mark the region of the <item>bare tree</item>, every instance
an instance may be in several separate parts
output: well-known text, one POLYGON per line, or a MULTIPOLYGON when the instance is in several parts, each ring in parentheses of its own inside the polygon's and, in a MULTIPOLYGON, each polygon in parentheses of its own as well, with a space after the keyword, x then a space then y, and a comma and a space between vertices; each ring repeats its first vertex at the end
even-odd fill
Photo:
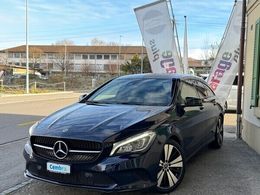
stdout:
POLYGON ((42 56, 43 52, 40 48, 34 47, 30 47, 29 50, 29 58, 30 64, 35 74, 35 69, 38 68, 39 68, 39 66, 42 60, 42 56))
POLYGON ((106 42, 97 38, 93 38, 91 41, 91 45, 94 46, 102 46, 106 45, 106 42))
POLYGON ((5 52, 0 53, 0 64, 2 65, 6 65, 4 66, 8 65, 8 51, 3 51, 5 52))
POLYGON ((204 43, 202 49, 203 52, 201 56, 202 60, 204 60, 205 65, 209 65, 211 61, 212 62, 215 59, 217 52, 219 48, 219 46, 218 42, 215 42, 210 44, 207 38, 206 40, 205 38, 204 43))
POLYGON ((118 69, 117 64, 115 64, 111 62, 109 62, 108 66, 107 64, 108 68, 107 71, 111 74, 116 74, 117 72, 117 67, 118 69))
POLYGON ((54 45, 75 45, 73 41, 68 39, 64 39, 62 40, 56 41, 54 45))
POLYGON ((73 68, 73 64, 72 62, 69 58, 70 54, 65 51, 65 46, 64 49, 60 49, 57 53, 55 53, 53 61, 55 67, 56 65, 62 73, 64 77, 67 73, 69 73, 73 68))
POLYGON ((90 76, 91 74, 91 68, 89 64, 89 62, 88 64, 86 59, 85 61, 82 65, 81 70, 84 76, 90 76))
POLYGON ((215 59, 219 48, 220 46, 221 45, 217 42, 213 42, 215 43, 210 44, 209 56, 209 60, 211 60, 211 61, 215 59))

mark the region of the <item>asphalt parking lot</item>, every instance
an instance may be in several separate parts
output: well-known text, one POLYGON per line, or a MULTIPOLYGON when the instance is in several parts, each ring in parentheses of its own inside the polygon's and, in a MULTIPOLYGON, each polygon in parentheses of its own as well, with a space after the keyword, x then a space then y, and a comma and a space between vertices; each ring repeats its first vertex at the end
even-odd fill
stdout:
MULTIPOLYGON (((260 195, 260 156, 252 150, 241 140, 235 138, 235 114, 228 114, 225 118, 225 138, 223 147, 219 150, 213 150, 206 147, 203 149, 188 162, 185 177, 182 183, 172 194, 244 194, 260 195)), ((23 177, 24 163, 22 155, 23 146, 27 138, 28 127, 35 121, 64 106, 77 101, 78 97, 75 95, 66 95, 63 99, 58 98, 46 98, 46 100, 40 100, 35 101, 29 100, 25 102, 17 102, 13 101, 1 105, 0 110, 0 131, 1 135, 0 140, 0 193, 3 194, 25 195, 29 194, 33 195, 44 194, 60 194, 64 195, 71 194, 79 195, 83 194, 98 195, 102 193, 95 192, 91 192, 85 189, 58 186, 51 184, 35 181, 28 180, 23 177)), ((145 194, 136 192, 134 193, 121 193, 126 195, 135 194, 145 194)))

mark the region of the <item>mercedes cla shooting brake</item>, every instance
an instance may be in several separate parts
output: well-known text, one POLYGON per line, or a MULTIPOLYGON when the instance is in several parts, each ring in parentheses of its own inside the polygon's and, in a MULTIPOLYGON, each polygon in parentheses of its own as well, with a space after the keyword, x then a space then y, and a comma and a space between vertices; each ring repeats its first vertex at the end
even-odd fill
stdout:
POLYGON ((186 161, 201 148, 208 144, 215 148, 220 148, 223 141, 223 121, 224 113, 214 94, 205 81, 194 76, 173 74, 142 74, 123 76, 109 81, 91 93, 81 97, 79 102, 58 111, 36 123, 29 130, 30 137, 25 146, 24 155, 26 162, 25 176, 44 181, 62 185, 82 187, 90 189, 108 192, 140 190, 148 188, 163 193, 171 192, 181 183, 185 172, 186 161))

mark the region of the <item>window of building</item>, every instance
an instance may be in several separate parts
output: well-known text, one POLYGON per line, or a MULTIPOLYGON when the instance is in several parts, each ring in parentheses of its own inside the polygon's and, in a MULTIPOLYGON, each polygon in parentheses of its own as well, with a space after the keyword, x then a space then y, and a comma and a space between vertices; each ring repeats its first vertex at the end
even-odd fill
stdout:
POLYGON ((20 53, 14 53, 14 58, 20 58, 20 53))
POLYGON ((97 57, 98 60, 103 59, 103 55, 98 54, 97 57))
POLYGON ((68 54, 68 59, 74 59, 74 54, 68 54))
POLYGON ((95 59, 95 55, 92 54, 90 55, 89 56, 90 59, 95 59))
POLYGON ((42 55, 41 53, 41 58, 44 59, 48 58, 47 57, 47 54, 43 53, 42 55))
POLYGON ((48 55, 48 59, 54 59, 54 57, 53 53, 49 53, 48 55))
POLYGON ((82 57, 84 59, 88 59, 88 55, 87 54, 83 54, 82 57))
POLYGON ((26 53, 21 53, 21 58, 26 58, 26 53))
POLYGON ((110 58, 110 56, 108 55, 104 55, 104 59, 107 60, 111 59, 110 58))
POLYGON ((74 55, 76 60, 78 60, 82 59, 82 54, 76 54, 74 55))
POLYGON ((259 18, 256 23, 255 28, 255 35, 254 48, 253 65, 253 74, 252 81, 251 98, 251 107, 258 107, 259 105, 258 101, 259 99, 259 80, 260 58, 260 18, 259 18))
POLYGON ((111 60, 117 60, 117 58, 118 56, 114 54, 112 55, 111 56, 111 60))
POLYGON ((8 58, 13 58, 13 53, 8 53, 8 58))

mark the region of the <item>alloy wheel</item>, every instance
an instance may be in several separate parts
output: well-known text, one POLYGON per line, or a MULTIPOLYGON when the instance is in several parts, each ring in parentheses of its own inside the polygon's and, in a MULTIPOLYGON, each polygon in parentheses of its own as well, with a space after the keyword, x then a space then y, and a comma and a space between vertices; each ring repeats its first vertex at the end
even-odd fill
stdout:
POLYGON ((157 187, 161 190, 170 190, 174 188, 175 187, 182 176, 184 167, 183 158, 181 153, 178 149, 178 148, 170 144, 165 144, 164 149, 159 165, 160 169, 158 174, 157 177, 157 187))
POLYGON ((219 118, 218 123, 216 129, 216 135, 217 141, 219 145, 222 145, 223 141, 223 126, 221 118, 220 120, 219 118))

